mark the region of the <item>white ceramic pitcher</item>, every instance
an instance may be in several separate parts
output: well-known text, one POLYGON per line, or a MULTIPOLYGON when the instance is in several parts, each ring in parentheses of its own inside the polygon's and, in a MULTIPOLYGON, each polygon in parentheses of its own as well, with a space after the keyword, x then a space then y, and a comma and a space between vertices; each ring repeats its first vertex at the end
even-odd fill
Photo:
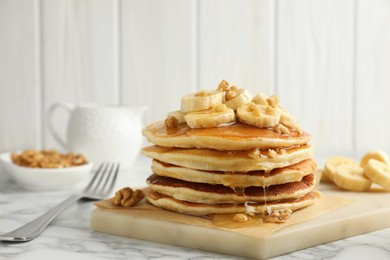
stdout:
POLYGON ((69 152, 82 153, 96 166, 103 162, 117 162, 121 163, 121 168, 130 168, 139 154, 142 143, 142 120, 146 107, 105 106, 97 105, 75 105, 63 102, 59 102, 52 105, 49 111, 48 127, 55 140, 69 152), (55 111, 61 108, 67 110, 70 114, 66 135, 66 140, 63 140, 56 131, 52 121, 55 111))

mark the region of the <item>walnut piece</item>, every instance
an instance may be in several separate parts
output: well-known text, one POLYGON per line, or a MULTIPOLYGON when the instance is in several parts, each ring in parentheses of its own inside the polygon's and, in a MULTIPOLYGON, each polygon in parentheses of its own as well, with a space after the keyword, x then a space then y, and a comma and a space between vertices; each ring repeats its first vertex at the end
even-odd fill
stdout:
POLYGON ((290 209, 282 209, 278 210, 272 210, 271 214, 264 216, 263 220, 264 222, 281 223, 285 222, 291 215, 292 214, 292 210, 290 209))
POLYGON ((229 87, 229 85, 230 85, 228 81, 224 80, 222 80, 219 85, 217 89, 218 90, 223 91, 227 91, 229 87))
POLYGON ((254 149, 252 149, 248 151, 248 156, 253 159, 258 159, 261 155, 260 150, 256 148, 254 149))
POLYGON ((144 194, 143 194, 142 190, 137 190, 133 191, 130 187, 124 187, 115 193, 115 196, 112 201, 114 205, 118 206, 129 207, 135 206, 137 204, 144 198, 144 194))
POLYGON ((228 101, 232 99, 237 96, 240 92, 240 90, 235 86, 231 86, 226 92, 225 97, 227 102, 228 101))
POLYGON ((275 131, 282 134, 289 134, 290 132, 290 131, 287 127, 282 124, 278 124, 275 128, 275 131))
POLYGON ((34 168, 62 168, 82 165, 88 163, 84 155, 71 153, 65 154, 61 154, 56 150, 44 150, 40 151, 30 149, 32 150, 26 150, 19 154, 13 152, 11 155, 12 162, 16 164, 22 166, 34 168))
POLYGON ((273 149, 269 149, 268 152, 268 156, 271 158, 276 158, 277 156, 277 152, 274 150, 273 149))

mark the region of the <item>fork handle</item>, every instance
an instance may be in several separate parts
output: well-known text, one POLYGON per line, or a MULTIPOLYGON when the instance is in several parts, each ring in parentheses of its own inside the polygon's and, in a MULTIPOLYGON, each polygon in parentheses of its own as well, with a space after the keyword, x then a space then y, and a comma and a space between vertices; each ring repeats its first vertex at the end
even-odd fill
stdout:
POLYGON ((54 218, 66 208, 83 197, 82 195, 78 194, 77 195, 73 195, 68 198, 56 206, 37 218, 26 224, 21 227, 7 233, 0 235, 0 241, 6 241, 23 242, 31 240, 35 238, 40 235, 47 226, 51 223, 54 218))

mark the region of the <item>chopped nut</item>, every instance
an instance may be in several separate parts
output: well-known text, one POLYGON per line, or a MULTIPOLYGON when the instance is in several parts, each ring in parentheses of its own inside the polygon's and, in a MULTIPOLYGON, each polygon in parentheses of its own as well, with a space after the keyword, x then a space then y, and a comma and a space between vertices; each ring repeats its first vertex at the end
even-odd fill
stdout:
POLYGON ((240 90, 235 86, 231 86, 226 92, 226 93, 225 97, 228 102, 230 100, 237 96, 240 92, 240 90))
POLYGON ((267 157, 268 159, 267 155, 261 154, 260 153, 260 158, 266 159, 267 157))
POLYGON ((40 151, 36 150, 26 150, 19 154, 12 152, 11 157, 12 161, 16 164, 22 166, 34 168, 62 168, 81 165, 88 163, 86 159, 82 154, 75 154, 71 153, 67 154, 61 154, 55 150, 44 150, 40 151))
POLYGON ((219 85, 217 89, 218 90, 223 91, 227 91, 229 87, 230 83, 225 80, 222 80, 219 85))
POLYGON ((237 213, 233 218, 234 221, 241 223, 248 221, 248 216, 242 213, 237 213))
POLYGON ((282 124, 278 124, 275 128, 275 131, 282 134, 289 134, 290 132, 290 131, 287 127, 282 124))
POLYGON ((263 218, 264 222, 280 223, 284 222, 291 216, 292 212, 292 210, 290 209, 282 209, 278 210, 272 210, 271 214, 267 215, 263 218))
POLYGON ((178 119, 177 118, 172 116, 168 116, 165 120, 164 122, 166 127, 170 128, 174 128, 177 127, 178 123, 178 119))
POLYGON ((138 190, 134 191, 129 187, 125 187, 115 193, 115 196, 112 201, 114 205, 118 206, 129 207, 134 206, 140 202, 144 197, 142 190, 138 190))
POLYGON ((253 149, 249 150, 248 155, 250 158, 255 159, 259 158, 261 155, 261 153, 259 149, 257 148, 255 149, 253 149))
POLYGON ((197 97, 202 97, 207 96, 207 92, 205 90, 201 90, 194 95, 197 97))
POLYGON ((277 156, 277 152, 274 150, 273 149, 269 149, 268 152, 268 156, 271 158, 276 158, 277 156))
POLYGON ((222 112, 226 110, 227 108, 226 104, 218 104, 214 106, 213 110, 216 112, 222 112))
POLYGON ((277 96, 273 95, 274 96, 271 96, 268 98, 267 99, 268 104, 274 108, 276 108, 279 104, 279 98, 277 96))

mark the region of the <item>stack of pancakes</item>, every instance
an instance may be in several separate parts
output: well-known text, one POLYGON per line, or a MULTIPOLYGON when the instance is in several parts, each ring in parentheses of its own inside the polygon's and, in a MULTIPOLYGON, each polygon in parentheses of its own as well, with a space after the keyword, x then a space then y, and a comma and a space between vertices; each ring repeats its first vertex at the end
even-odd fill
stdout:
POLYGON ((315 183, 313 172, 317 166, 312 158, 313 154, 312 146, 308 144, 311 136, 297 128, 289 127, 287 132, 282 133, 273 127, 261 128, 241 123, 238 119, 233 123, 216 127, 202 128, 190 128, 186 122, 179 121, 172 127, 161 121, 149 125, 143 129, 143 134, 153 145, 143 149, 143 154, 153 159, 151 168, 153 173, 147 180, 148 188, 145 193, 147 200, 155 206, 182 213, 193 215, 207 215, 217 213, 249 213, 270 214, 276 210, 289 210, 294 211, 313 204, 318 196, 318 192, 314 191, 315 183))

